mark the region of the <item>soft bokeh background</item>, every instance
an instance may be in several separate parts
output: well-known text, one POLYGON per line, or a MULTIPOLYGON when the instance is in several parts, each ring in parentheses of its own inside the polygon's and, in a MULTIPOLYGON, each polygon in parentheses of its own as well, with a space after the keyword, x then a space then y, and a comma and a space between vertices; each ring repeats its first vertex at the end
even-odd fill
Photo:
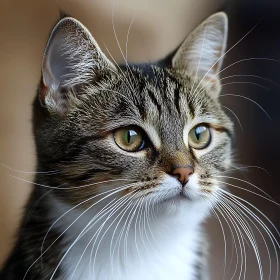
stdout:
MULTIPOLYGON (((246 166, 258 166, 266 169, 269 174, 259 168, 247 168, 233 174, 233 176, 249 181, 270 194, 276 201, 280 202, 280 187, 278 174, 280 155, 280 111, 279 107, 280 101, 280 72, 280 8, 277 1, 197 0, 75 0, 44 1, 40 0, 2 0, 0 4, 0 186, 0 265, 3 263, 14 243, 17 226, 22 214, 22 208, 29 194, 35 163, 34 146, 31 129, 31 105, 40 76, 40 65, 45 44, 51 29, 59 17, 59 8, 82 21, 89 29, 106 54, 106 46, 117 61, 123 60, 113 32, 112 15, 121 49, 125 50, 127 32, 133 18, 128 45, 128 61, 145 62, 162 58, 176 47, 193 28, 213 12, 223 10, 228 13, 230 22, 228 48, 232 47, 238 41, 254 26, 252 31, 226 55, 224 66, 231 66, 222 73, 224 87, 222 100, 224 105, 237 115, 243 127, 243 132, 235 118, 236 134, 234 144, 237 162, 246 166), (254 101, 263 107, 271 117, 271 121, 254 101)), ((216 280, 223 279, 224 243, 219 223, 213 217, 206 225, 211 243, 211 254, 210 263, 212 278, 216 280)), ((247 191, 233 187, 228 187, 231 191, 257 206, 263 212, 280 228, 279 208, 272 203, 247 191)), ((247 255, 247 272, 246 279, 260 279, 253 249, 246 245, 247 255)), ((255 230, 265 271, 264 280, 268 279, 269 259, 265 246, 260 234, 255 230)), ((225 229, 228 246, 228 272, 224 279, 229 279, 235 268, 236 259, 234 250, 232 265, 230 265, 232 239, 229 230, 225 229)), ((232 179, 231 183, 251 191, 257 191, 248 184, 232 179)), ((276 263, 272 245, 268 243, 275 273, 276 263)), ((223 221, 223 226, 228 229, 227 224, 223 221)), ((238 272, 234 279, 238 279, 240 268, 238 272)), ((229 114, 234 118, 231 111, 227 109, 229 114)))

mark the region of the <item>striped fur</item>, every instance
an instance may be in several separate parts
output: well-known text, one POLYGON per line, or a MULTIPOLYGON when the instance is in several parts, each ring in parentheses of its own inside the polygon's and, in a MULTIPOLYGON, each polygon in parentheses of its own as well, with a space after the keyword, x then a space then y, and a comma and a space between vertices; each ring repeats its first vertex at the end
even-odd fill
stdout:
POLYGON ((38 90, 40 99, 36 98, 34 104, 34 131, 38 161, 37 171, 57 171, 53 173, 37 173, 35 180, 36 184, 26 210, 26 216, 37 200, 42 199, 20 231, 18 242, 5 270, 6 279, 90 279, 103 280, 172 279, 181 280, 208 279, 205 239, 201 224, 215 204, 215 192, 219 184, 214 177, 229 168, 231 163, 231 139, 233 132, 232 123, 223 111, 217 97, 220 90, 218 76, 220 65, 207 72, 224 51, 226 39, 226 16, 220 13, 213 16, 193 32, 174 55, 156 63, 118 66, 109 62, 87 30, 76 20, 69 18, 63 19, 55 28, 48 43, 43 62, 42 79, 38 90), (146 133, 147 148, 138 152, 125 152, 115 144, 112 134, 117 128, 136 125, 146 133), (207 148, 200 150, 192 149, 188 143, 188 132, 198 124, 205 124, 210 127, 212 140, 207 148), (195 172, 184 187, 170 173, 173 167, 192 165, 195 172), (198 48, 203 42, 203 34, 206 34, 206 53, 196 54, 198 48), (204 27, 209 26, 211 32, 208 37, 204 27), (127 230, 126 239, 122 236, 122 229, 127 230), (204 57, 201 67, 198 59, 204 57), (119 250, 111 249, 119 244, 119 250), (130 230, 128 224, 124 221, 130 221, 130 230), (89 230, 82 235, 84 229, 89 230), (211 54, 208 61, 207 54, 211 54))

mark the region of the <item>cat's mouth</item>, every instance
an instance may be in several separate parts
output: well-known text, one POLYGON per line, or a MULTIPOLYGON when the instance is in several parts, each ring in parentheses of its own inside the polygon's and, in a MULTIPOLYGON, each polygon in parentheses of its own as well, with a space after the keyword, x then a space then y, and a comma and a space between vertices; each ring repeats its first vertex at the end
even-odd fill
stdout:
POLYGON ((184 191, 183 187, 181 191, 178 196, 178 197, 184 199, 188 199, 189 201, 190 198, 184 191))
POLYGON ((197 193, 196 195, 192 192, 183 190, 187 187, 182 187, 181 191, 173 195, 168 197, 169 198, 164 198, 162 202, 165 203, 181 203, 195 201, 197 198, 197 193))

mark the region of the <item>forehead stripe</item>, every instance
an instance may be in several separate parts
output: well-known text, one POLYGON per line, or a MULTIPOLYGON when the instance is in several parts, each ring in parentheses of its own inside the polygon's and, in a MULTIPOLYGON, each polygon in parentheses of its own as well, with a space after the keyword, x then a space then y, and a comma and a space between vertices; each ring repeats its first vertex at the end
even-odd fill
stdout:
POLYGON ((159 113, 159 114, 163 114, 162 113, 161 103, 160 105, 159 103, 153 92, 149 89, 147 89, 147 92, 153 104, 156 106, 159 113))
POLYGON ((192 100, 194 99, 190 98, 190 95, 187 95, 187 103, 189 108, 189 112, 192 119, 194 118, 195 114, 194 106, 193 105, 192 100))
POLYGON ((180 116, 181 113, 180 106, 180 92, 178 87, 176 86, 174 90, 174 100, 175 106, 180 116))
POLYGON ((161 146, 161 140, 155 128, 151 125, 147 123, 144 123, 144 127, 143 127, 145 130, 148 136, 156 148, 159 149, 161 146))

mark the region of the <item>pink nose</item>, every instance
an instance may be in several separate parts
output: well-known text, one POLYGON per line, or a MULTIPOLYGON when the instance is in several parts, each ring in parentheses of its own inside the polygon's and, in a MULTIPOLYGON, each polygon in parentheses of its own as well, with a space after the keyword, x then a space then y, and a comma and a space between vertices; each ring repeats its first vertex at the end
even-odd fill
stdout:
POLYGON ((173 169, 173 171, 171 172, 173 176, 177 177, 177 179, 182 183, 180 184, 184 184, 188 182, 189 178, 190 175, 193 174, 193 168, 191 167, 181 167, 173 169))

